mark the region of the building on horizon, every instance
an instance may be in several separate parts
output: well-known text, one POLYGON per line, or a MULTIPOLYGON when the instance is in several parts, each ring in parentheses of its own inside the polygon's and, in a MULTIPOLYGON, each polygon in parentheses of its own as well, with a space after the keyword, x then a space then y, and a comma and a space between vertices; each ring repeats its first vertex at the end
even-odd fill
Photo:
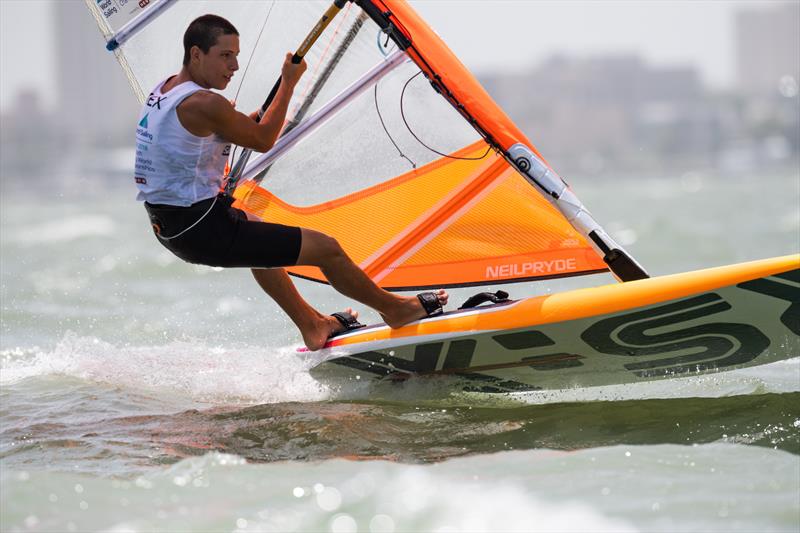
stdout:
POLYGON ((771 95, 789 97, 797 96, 800 79, 800 2, 795 1, 779 4, 769 8, 749 8, 737 12, 735 22, 736 65, 739 88, 749 94, 771 95))
POLYGON ((83 2, 59 1, 53 3, 55 22, 54 44, 57 69, 56 76, 58 100, 55 114, 60 126, 69 132, 68 141, 71 146, 118 146, 133 143, 135 126, 139 105, 127 80, 112 54, 105 49, 100 31, 83 2))
POLYGON ((690 66, 663 68, 652 67, 636 54, 615 54, 595 57, 570 57, 557 54, 526 74, 485 77, 483 81, 489 91, 559 168, 571 172, 600 173, 614 169, 651 169, 660 167, 666 153, 681 154, 688 158, 703 160, 712 149, 717 131, 713 118, 704 104, 707 94, 697 70, 690 66))
POLYGON ((7 185, 9 180, 18 180, 22 182, 38 177, 50 171, 63 153, 61 142, 63 135, 60 128, 53 127, 53 116, 44 109, 39 92, 31 89, 26 89, 18 92, 12 105, 0 113, 0 177, 2 177, 2 185, 7 185), (22 181, 21 176, 26 177, 22 181))
POLYGON ((756 168, 796 166, 800 154, 800 98, 784 78, 780 86, 764 82, 758 90, 768 92, 713 91, 705 87, 695 66, 654 67, 635 54, 611 54, 592 57, 553 56, 527 72, 483 76, 481 80, 488 91, 529 136, 553 166, 565 175, 639 173, 661 174, 692 170, 716 170, 729 174, 749 172, 756 168))

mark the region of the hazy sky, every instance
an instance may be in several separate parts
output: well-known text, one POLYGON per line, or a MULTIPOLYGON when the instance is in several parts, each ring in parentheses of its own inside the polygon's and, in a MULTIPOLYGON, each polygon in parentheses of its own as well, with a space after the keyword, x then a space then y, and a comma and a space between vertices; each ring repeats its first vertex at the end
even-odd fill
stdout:
MULTIPOLYGON (((741 9, 758 9, 777 4, 777 0, 481 0, 417 0, 414 4, 421 14, 471 69, 476 72, 527 69, 558 51, 583 56, 610 52, 637 53, 655 65, 694 65, 700 69, 704 79, 713 87, 725 87, 734 80, 734 14, 741 9)), ((0 0, 0 108, 8 105, 20 89, 28 87, 38 89, 49 105, 55 100, 51 33, 56 21, 51 19, 53 1, 73 1, 78 9, 84 9, 83 0, 0 0)), ((98 47, 103 44, 98 31, 98 47)))

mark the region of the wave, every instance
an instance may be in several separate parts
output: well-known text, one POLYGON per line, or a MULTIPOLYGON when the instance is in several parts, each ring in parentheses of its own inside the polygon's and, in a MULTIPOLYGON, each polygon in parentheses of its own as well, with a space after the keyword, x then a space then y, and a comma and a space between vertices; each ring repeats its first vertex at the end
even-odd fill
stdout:
POLYGON ((308 375, 307 363, 293 356, 293 347, 260 348, 240 346, 211 346, 197 342, 175 342, 159 346, 116 346, 96 338, 67 333, 51 352, 36 348, 5 350, 0 355, 2 373, 0 383, 6 386, 34 377, 57 376, 75 377, 89 382, 106 384, 133 390, 184 395, 187 400, 203 403, 221 404, 319 401, 329 397, 329 390, 308 375))
POLYGON ((800 391, 800 358, 750 368, 707 375, 625 385, 505 394, 464 393, 457 379, 443 378, 409 380, 403 383, 344 382, 332 385, 318 382, 309 375, 310 360, 297 356, 292 346, 257 347, 242 345, 212 345, 198 341, 176 341, 163 345, 145 346, 115 345, 93 337, 84 337, 70 332, 50 352, 37 347, 0 350, 0 385, 10 385, 28 378, 59 375, 141 391, 165 392, 181 395, 188 401, 217 405, 262 404, 290 402, 314 402, 326 400, 380 402, 422 405, 470 405, 501 408, 571 402, 615 402, 661 398, 714 398, 800 391))

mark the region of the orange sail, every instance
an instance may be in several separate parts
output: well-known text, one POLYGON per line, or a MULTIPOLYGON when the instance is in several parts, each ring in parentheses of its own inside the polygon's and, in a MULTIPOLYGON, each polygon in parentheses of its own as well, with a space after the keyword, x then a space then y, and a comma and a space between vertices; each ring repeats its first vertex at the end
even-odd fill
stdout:
MULTIPOLYGON (((268 221, 314 229, 335 237, 351 257, 375 282, 388 289, 470 286, 587 274, 608 270, 601 256, 546 198, 502 156, 514 144, 523 143, 539 156, 532 144, 435 33, 406 2, 399 0, 359 0, 357 4, 390 23, 404 50, 437 90, 484 139, 400 176, 331 201, 305 207, 291 205, 250 181, 240 185, 235 194, 240 207, 268 221)), ((296 267, 288 270, 294 275, 325 282, 323 274, 313 267, 296 267)), ((342 181, 357 182, 356 176, 342 175, 342 181)))
POLYGON ((417 65, 438 88, 441 94, 465 114, 477 129, 490 138, 497 147, 506 150, 516 143, 525 143, 541 158, 533 145, 491 97, 477 80, 442 40, 405 0, 366 0, 385 14, 389 13, 388 18, 403 33, 410 43, 406 52, 417 65))
MULTIPOLYGON (((336 238, 351 257, 381 286, 392 289, 465 286, 577 275, 603 271, 607 267, 581 235, 501 157, 488 150, 484 141, 479 141, 451 155, 457 159, 445 157, 383 183, 319 205, 304 207, 290 205, 252 182, 245 182, 236 189, 237 205, 267 221, 319 230, 336 238)), ((314 267, 295 267, 288 269, 292 274, 317 281, 326 281, 321 272, 314 267)))

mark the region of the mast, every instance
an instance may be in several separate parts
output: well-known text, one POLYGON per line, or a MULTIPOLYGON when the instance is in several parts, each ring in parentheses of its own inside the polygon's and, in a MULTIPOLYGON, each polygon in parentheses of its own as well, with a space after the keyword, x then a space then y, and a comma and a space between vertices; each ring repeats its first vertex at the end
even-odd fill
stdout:
MULTIPOLYGON (((347 0, 334 0, 333 2, 311 30, 297 50, 294 54, 291 60, 293 64, 299 64, 333 19, 346 4, 347 0)), ((252 149, 245 149, 238 160, 234 165, 224 189, 226 193, 232 193, 243 173, 248 160, 252 153, 252 149)), ((256 118, 256 122, 259 122, 266 112, 276 95, 283 79, 280 75, 266 99, 262 105, 256 118)))
MULTIPOLYGON (((333 55, 325 66, 321 74, 312 87, 307 96, 297 110, 293 117, 288 121, 280 136, 286 135, 298 126, 307 113, 349 47, 355 39, 367 18, 367 14, 362 11, 353 23, 342 41, 333 55)), ((252 179, 257 183, 260 183, 268 172, 270 167, 267 167, 252 179)))

